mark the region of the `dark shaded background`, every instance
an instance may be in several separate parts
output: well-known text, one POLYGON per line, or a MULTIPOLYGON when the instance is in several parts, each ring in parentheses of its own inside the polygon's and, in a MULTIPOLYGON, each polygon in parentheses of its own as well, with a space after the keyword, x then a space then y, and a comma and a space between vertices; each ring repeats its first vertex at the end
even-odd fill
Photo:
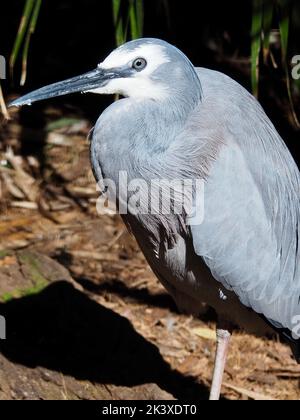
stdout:
MULTIPOLYGON (((250 48, 251 42, 250 33, 252 14, 252 0, 234 1, 185 1, 145 0, 145 36, 158 37, 175 44, 185 52, 195 65, 207 67, 223 71, 250 89, 250 48), (169 4, 168 11, 164 5, 169 4)), ((20 62, 16 69, 14 79, 4 82, 4 89, 6 93, 26 92, 34 88, 84 72, 93 68, 115 47, 115 41, 110 0, 82 0, 72 1, 44 0, 37 28, 32 41, 30 51, 27 85, 22 89, 18 86, 20 62)), ((296 157, 298 150, 299 133, 291 122, 290 113, 282 69, 275 70, 269 67, 261 68, 260 100, 296 157)), ((9 57, 22 12, 24 1, 12 0, 1 7, 0 43, 2 55, 9 57)), ((58 99, 54 102, 61 105, 67 101, 80 109, 83 115, 94 121, 102 110, 111 99, 98 97, 76 95, 66 99, 58 99)), ((290 42, 290 57, 300 53, 300 1, 294 1, 290 42)), ((30 115, 27 125, 39 125, 41 121, 30 121, 30 115)), ((278 27, 275 17, 273 27, 278 27)))

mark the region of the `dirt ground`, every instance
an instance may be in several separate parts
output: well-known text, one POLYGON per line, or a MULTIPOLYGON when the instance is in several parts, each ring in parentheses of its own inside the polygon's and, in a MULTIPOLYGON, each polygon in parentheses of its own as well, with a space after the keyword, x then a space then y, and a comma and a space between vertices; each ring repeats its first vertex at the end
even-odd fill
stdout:
MULTIPOLYGON (((214 316, 209 310, 199 320, 180 314, 147 265, 133 238, 129 236, 119 218, 108 214, 99 216, 96 211, 97 192, 89 164, 87 135, 91 127, 89 122, 71 112, 62 117, 60 109, 48 107, 43 112, 45 127, 24 126, 19 111, 14 111, 10 122, 0 128, 0 184, 1 188, 0 247, 0 314, 6 318, 7 339, 0 341, 0 399, 191 399, 204 400, 208 398, 215 349, 214 316)), ((237 331, 233 338, 227 365, 222 393, 223 399, 288 400, 300 398, 300 368, 295 362, 288 347, 277 340, 259 339, 237 331)))

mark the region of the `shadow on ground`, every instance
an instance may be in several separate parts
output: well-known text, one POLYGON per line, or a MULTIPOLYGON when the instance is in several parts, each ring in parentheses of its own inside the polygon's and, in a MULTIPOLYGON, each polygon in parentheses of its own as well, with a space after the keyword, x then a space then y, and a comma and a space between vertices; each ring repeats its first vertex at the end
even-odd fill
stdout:
POLYGON ((68 283, 62 281, 51 285, 40 294, 11 301, 0 305, 0 313, 6 317, 8 335, 6 340, 1 342, 1 353, 12 362, 25 365, 32 368, 40 366, 75 377, 80 380, 88 380, 94 383, 111 384, 130 387, 147 383, 155 383, 161 388, 180 399, 208 399, 208 389, 203 385, 196 383, 192 378, 184 377, 178 372, 172 370, 162 357, 156 347, 136 332, 130 322, 121 316, 89 299, 86 295, 76 290, 68 283))
MULTIPOLYGON (((167 309, 171 312, 179 314, 180 312, 176 304, 171 295, 166 292, 151 294, 147 288, 139 289, 133 287, 129 287, 121 281, 117 279, 105 282, 99 285, 96 284, 91 280, 87 278, 77 277, 72 273, 73 278, 87 291, 97 294, 111 293, 120 297, 121 298, 131 299, 136 302, 141 304, 145 304, 152 307, 167 309)), ((214 310, 207 306, 203 306, 203 313, 200 313, 198 317, 202 322, 217 322, 217 316, 214 310)))

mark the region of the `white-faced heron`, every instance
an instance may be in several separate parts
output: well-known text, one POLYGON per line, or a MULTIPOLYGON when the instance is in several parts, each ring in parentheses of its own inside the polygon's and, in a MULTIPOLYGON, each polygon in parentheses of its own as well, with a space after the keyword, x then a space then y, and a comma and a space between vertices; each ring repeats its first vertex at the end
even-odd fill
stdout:
MULTIPOLYGON (((112 180, 120 191, 120 173, 126 173, 128 182, 141 179, 148 185, 154 180, 203 180, 201 195, 193 185, 191 198, 194 210, 204 213, 200 223, 191 223, 187 212, 174 212, 174 204, 168 214, 160 205, 154 212, 131 211, 121 216, 134 235, 154 272, 182 310, 197 315, 204 301, 218 313, 216 361, 211 392, 212 401, 219 398, 232 325, 238 325, 250 332, 264 332, 272 328, 289 340, 296 357, 300 362, 300 246, 300 178, 297 166, 283 141, 255 98, 236 82, 222 73, 202 68, 195 68, 182 52, 164 41, 153 39, 140 39, 125 44, 114 51, 94 70, 83 75, 39 89, 15 101, 12 105, 21 106, 45 99, 80 91, 104 94, 119 94, 124 97, 107 108, 96 123, 91 142, 91 160, 96 181, 112 180)), ((140 201, 147 201, 150 190, 140 191, 140 201)))

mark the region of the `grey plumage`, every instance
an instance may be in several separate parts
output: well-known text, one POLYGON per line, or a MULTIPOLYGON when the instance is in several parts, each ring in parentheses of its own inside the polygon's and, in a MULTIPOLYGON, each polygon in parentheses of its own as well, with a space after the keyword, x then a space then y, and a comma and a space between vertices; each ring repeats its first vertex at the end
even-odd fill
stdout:
MULTIPOLYGON (((197 69, 203 92, 203 97, 193 111, 190 103, 178 105, 174 98, 165 106, 163 116, 159 104, 148 102, 135 104, 130 98, 115 103, 99 118, 95 129, 92 144, 92 162, 98 178, 103 177, 117 180, 117 173, 125 169, 132 179, 142 177, 149 181, 157 176, 173 179, 194 178, 206 178, 204 223, 192 228, 185 240, 193 242, 195 254, 192 265, 198 267, 204 260, 214 276, 226 289, 234 292, 244 305, 263 315, 278 326, 293 329, 292 319, 300 313, 299 299, 300 293, 299 252, 298 244, 300 220, 300 181, 299 172, 287 148, 257 101, 237 83, 223 74, 204 69, 197 69), (173 118, 179 112, 181 125, 174 124, 173 118), (130 115, 121 108, 127 109, 130 105, 130 115)), ((131 223, 133 232, 142 243, 150 234, 157 249, 166 241, 171 231, 159 229, 166 222, 153 220, 148 216, 134 219, 131 223)), ((199 302, 203 300, 201 289, 196 292, 188 281, 183 281, 183 292, 199 302)), ((170 271, 166 281, 172 285, 177 274, 170 271)), ((152 266, 163 265, 166 270, 164 262, 150 257, 152 266)), ((186 262, 182 261, 183 278, 187 272, 186 262)), ((231 318, 231 306, 228 301, 226 315, 231 318)), ((176 236, 179 224, 174 220, 173 226, 176 236)))
MULTIPOLYGON (((172 295, 181 309, 194 314, 198 313, 204 301, 213 307, 221 317, 252 332, 268 330, 269 324, 295 339, 300 338, 300 331, 295 331, 295 319, 300 317, 300 254, 299 245, 300 223, 300 177, 298 168, 283 141, 255 98, 240 85, 223 74, 203 68, 194 68, 185 55, 177 49, 163 41, 152 39, 142 39, 124 45, 98 67, 102 73, 114 71, 109 66, 128 54, 128 58, 117 67, 114 85, 106 81, 92 91, 99 93, 120 93, 128 97, 112 104, 100 117, 95 127, 91 144, 91 160, 96 180, 110 179, 118 183, 118 172, 126 171, 129 181, 142 177, 148 184, 154 179, 204 179, 204 221, 199 225, 189 225, 184 214, 127 214, 122 217, 135 236, 153 271, 172 295), (135 51, 137 56, 149 46, 160 52, 160 62, 151 52, 148 66, 152 60, 159 62, 144 79, 128 69, 135 51), (145 94, 136 88, 144 86, 145 94)), ((44 98, 45 91, 37 91, 18 101, 17 105, 44 98)), ((148 192, 140 198, 146 202, 148 192)))

